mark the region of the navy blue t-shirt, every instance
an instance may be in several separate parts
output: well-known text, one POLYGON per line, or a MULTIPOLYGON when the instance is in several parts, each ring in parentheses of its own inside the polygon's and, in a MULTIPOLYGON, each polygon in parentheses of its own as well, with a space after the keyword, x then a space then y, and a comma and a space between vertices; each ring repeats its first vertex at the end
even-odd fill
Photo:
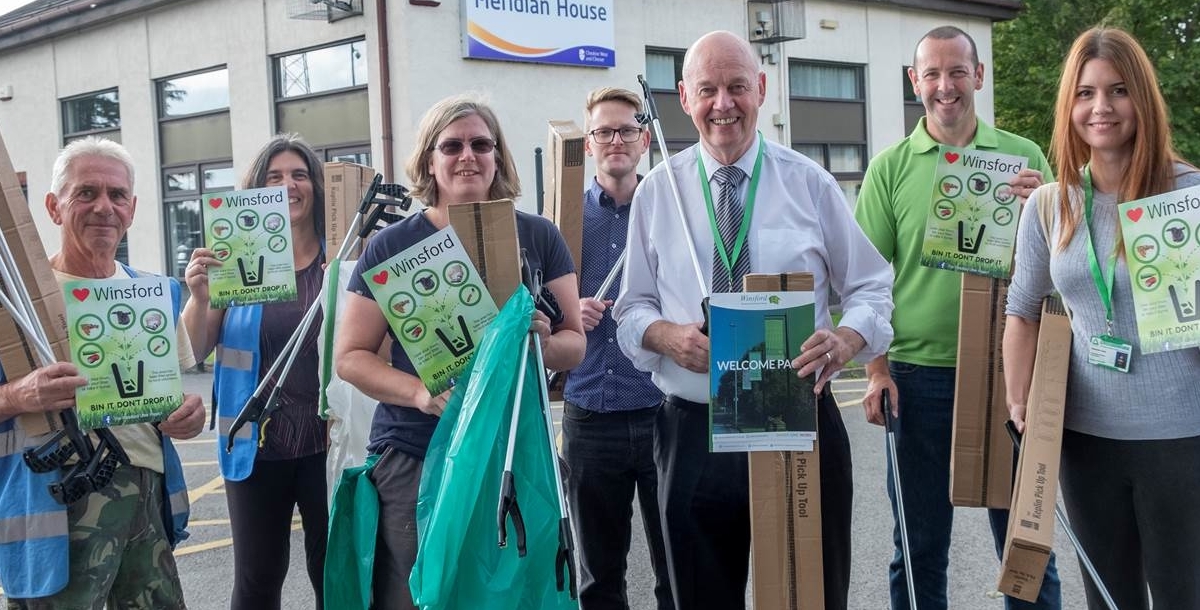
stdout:
MULTIPOLYGON (((380 453, 388 446, 423 460, 429 443, 440 418, 422 412, 413 406, 379 403, 374 414, 368 448, 372 453, 380 453)), ((524 248, 532 271, 541 269, 544 283, 575 272, 567 245, 556 227, 546 218, 517 211, 516 222, 520 246, 524 248)), ((416 214, 382 230, 371 239, 359 260, 348 284, 348 290, 373 300, 373 296, 362 274, 403 250, 436 233, 438 229, 422 214, 416 214)), ((415 368, 389 327, 388 333, 392 336, 391 361, 392 367, 415 376, 415 368)))

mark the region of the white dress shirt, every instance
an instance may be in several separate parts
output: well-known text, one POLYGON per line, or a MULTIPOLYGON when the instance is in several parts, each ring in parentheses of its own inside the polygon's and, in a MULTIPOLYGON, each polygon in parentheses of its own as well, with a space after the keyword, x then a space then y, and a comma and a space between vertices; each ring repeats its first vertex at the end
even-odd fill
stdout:
MULTIPOLYGON (((752 273, 811 272, 815 281, 816 328, 832 328, 827 299, 831 288, 841 296, 843 315, 839 325, 855 329, 867 343, 855 359, 863 363, 885 353, 892 338, 892 269, 860 230, 835 179, 815 162, 791 150, 759 137, 765 148, 748 238, 752 273)), ((702 274, 703 291, 689 253, 666 173, 666 164, 660 163, 645 177, 634 195, 621 288, 614 310, 620 347, 638 369, 651 372, 654 382, 664 392, 700 404, 708 402, 708 374, 697 374, 680 367, 670 358, 643 348, 642 340, 647 328, 659 319, 678 324, 702 321, 701 299, 710 292, 714 241, 695 157, 701 154, 708 181, 720 165, 698 143, 669 159, 674 172, 702 274)), ((750 177, 759 147, 753 145, 735 164, 750 177)), ((747 178, 740 184, 743 202, 751 181, 747 178)), ((713 193, 720 187, 710 182, 713 193)))

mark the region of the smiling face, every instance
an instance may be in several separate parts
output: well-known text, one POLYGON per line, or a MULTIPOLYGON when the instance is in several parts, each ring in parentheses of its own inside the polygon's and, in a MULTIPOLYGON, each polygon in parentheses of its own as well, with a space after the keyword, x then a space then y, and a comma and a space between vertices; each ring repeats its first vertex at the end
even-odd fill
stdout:
POLYGON ((914 66, 907 71, 915 94, 921 99, 926 111, 926 127, 930 135, 939 142, 964 146, 973 137, 976 125, 974 95, 983 85, 983 66, 974 59, 970 43, 965 37, 958 36, 948 39, 924 38, 917 47, 914 66))
POLYGON ((1136 112, 1124 79, 1107 59, 1096 58, 1087 61, 1080 72, 1071 113, 1072 126, 1075 132, 1092 150, 1093 155, 1100 153, 1114 153, 1127 156, 1132 154, 1137 124, 1136 112))
POLYGON ((696 126, 705 149, 722 164, 732 164, 748 150, 755 140, 758 110, 765 100, 766 76, 758 67, 746 42, 726 32, 717 32, 705 36, 694 45, 685 59, 683 79, 679 86, 681 104, 696 126))
POLYGON ((76 268, 76 262, 96 260, 111 261, 115 256, 118 244, 131 224, 136 205, 136 198, 133 194, 129 173, 122 163, 112 158, 92 155, 76 158, 69 166, 60 193, 47 193, 46 204, 51 220, 63 228, 62 254, 69 269, 76 268))
POLYGON ((290 150, 286 150, 273 156, 268 165, 264 186, 286 186, 289 205, 290 220, 294 231, 296 227, 309 227, 313 225, 314 188, 307 164, 299 154, 290 150))
POLYGON ((437 187, 438 197, 437 206, 451 204, 484 201, 489 199, 488 195, 496 173, 496 151, 480 154, 473 151, 470 141, 480 139, 495 139, 482 118, 474 114, 452 121, 438 136, 429 159, 429 173, 433 175, 437 187), (449 140, 456 140, 463 143, 461 152, 454 155, 444 154, 438 146, 449 140))
MULTIPOLYGON (((619 180, 635 173, 640 159, 649 147, 649 131, 643 129, 638 139, 631 143, 624 142, 619 133, 614 134, 612 143, 606 144, 596 144, 591 136, 585 138, 584 144, 586 152, 595 158, 598 172, 619 180)), ((642 127, 635 117, 635 108, 624 101, 610 100, 596 104, 589 115, 588 130, 610 129, 618 132, 622 129, 641 129, 642 127)))

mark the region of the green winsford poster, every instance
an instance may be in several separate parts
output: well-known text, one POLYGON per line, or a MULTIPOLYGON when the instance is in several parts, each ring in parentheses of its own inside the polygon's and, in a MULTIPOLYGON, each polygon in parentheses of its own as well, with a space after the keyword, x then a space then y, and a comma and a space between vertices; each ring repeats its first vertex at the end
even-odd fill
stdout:
POLYGON ((1200 346, 1200 187, 1192 187, 1119 205, 1119 215, 1133 295, 1140 345, 1142 353, 1152 353, 1200 346))
POLYGON ((182 404, 182 387, 176 341, 176 327, 168 278, 163 277, 140 277, 131 279, 74 280, 63 285, 72 361, 89 383, 75 392, 80 427, 87 429, 162 420, 182 404))
POLYGON ((715 293, 709 299, 710 373, 710 449, 714 452, 773 451, 811 451, 816 437, 816 397, 813 392, 815 378, 799 379, 790 362, 801 353, 800 345, 813 333, 815 316, 814 294, 810 291, 783 292, 715 293))
POLYGON ((970 149, 943 146, 939 150, 932 195, 921 254, 921 265, 999 278, 1009 278, 1020 211, 1016 196, 1008 182, 1029 163, 1026 158, 970 149))
POLYGON ((297 298, 288 198, 284 187, 268 187, 211 194, 205 195, 202 207, 206 246, 213 251, 222 266, 208 266, 210 308, 219 309, 237 305, 291 301, 297 298))
POLYGON ((431 394, 437 395, 452 387, 470 359, 486 327, 497 315, 498 309, 452 227, 447 227, 363 273, 365 280, 395 335, 431 394))

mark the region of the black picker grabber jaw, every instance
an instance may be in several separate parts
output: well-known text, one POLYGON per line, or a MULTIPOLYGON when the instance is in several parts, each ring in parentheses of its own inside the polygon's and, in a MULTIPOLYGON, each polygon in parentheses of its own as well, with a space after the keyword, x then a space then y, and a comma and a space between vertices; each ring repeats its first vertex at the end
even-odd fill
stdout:
POLYGON ((59 482, 49 485, 49 493, 61 505, 71 505, 91 493, 102 490, 110 484, 116 470, 121 464, 129 465, 130 459, 110 430, 102 427, 94 430, 99 442, 94 447, 89 437, 80 429, 75 411, 66 409, 59 413, 64 427, 53 433, 47 441, 38 447, 27 449, 22 456, 26 464, 34 473, 46 473, 58 469, 64 469, 59 482), (79 460, 67 467, 67 462, 76 455, 79 460))

